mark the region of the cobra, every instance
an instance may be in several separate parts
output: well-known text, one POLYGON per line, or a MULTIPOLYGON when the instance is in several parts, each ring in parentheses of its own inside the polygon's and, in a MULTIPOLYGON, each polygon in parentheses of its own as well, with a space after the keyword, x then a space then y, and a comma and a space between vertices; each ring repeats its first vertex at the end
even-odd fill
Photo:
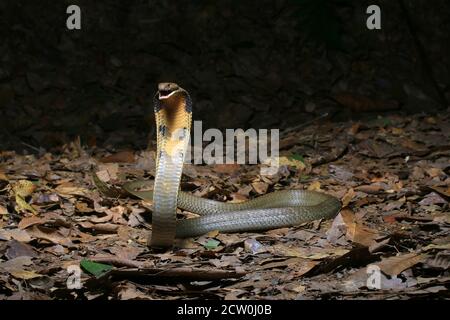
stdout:
POLYGON ((284 227, 288 227, 315 220, 333 218, 339 211, 342 205, 338 199, 325 193, 303 190, 286 190, 273 192, 248 201, 237 203, 228 203, 197 197, 179 190, 184 160, 189 139, 192 117, 192 103, 189 93, 175 83, 160 83, 154 98, 154 108, 157 130, 157 147, 156 172, 153 191, 138 191, 148 185, 148 181, 135 181, 124 184, 123 188, 128 192, 144 200, 153 200, 152 231, 148 244, 154 248, 167 248, 173 246, 175 238, 193 237, 215 230, 225 233, 230 232, 259 231, 284 227), (200 215, 196 218, 177 220, 176 215, 177 207, 200 215))

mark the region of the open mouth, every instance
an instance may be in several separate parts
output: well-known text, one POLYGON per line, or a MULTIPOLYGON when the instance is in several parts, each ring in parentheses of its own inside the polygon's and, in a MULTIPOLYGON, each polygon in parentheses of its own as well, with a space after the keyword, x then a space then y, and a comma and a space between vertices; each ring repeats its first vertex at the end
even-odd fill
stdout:
POLYGON ((175 92, 172 90, 159 90, 159 99, 162 99, 170 97, 171 94, 175 92))
POLYGON ((173 94, 178 91, 179 88, 177 84, 173 83, 165 82, 167 83, 159 83, 158 85, 158 89, 159 99, 166 99, 170 97, 173 94))

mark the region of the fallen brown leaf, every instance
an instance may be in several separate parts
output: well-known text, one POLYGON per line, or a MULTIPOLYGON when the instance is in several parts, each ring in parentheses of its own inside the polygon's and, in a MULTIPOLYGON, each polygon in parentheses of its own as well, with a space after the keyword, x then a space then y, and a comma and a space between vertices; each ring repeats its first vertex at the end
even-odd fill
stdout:
POLYGON ((376 264, 385 274, 392 276, 396 276, 406 269, 408 269, 417 264, 423 262, 428 258, 428 254, 411 253, 407 253, 409 254, 404 254, 397 256, 382 259, 382 261, 376 264))
POLYGON ((131 163, 135 161, 134 153, 131 151, 121 151, 114 154, 101 158, 100 161, 104 163, 131 163))
POLYGON ((22 270, 18 270, 16 271, 11 271, 10 273, 14 278, 24 280, 28 280, 33 279, 38 277, 42 277, 42 275, 37 273, 33 271, 22 270))
POLYGON ((253 189, 259 194, 266 194, 269 186, 267 183, 263 182, 253 182, 252 185, 253 189))
POLYGON ((229 175, 237 173, 241 168, 241 165, 237 164, 217 164, 213 166, 213 171, 217 172, 218 173, 231 174, 229 175))
POLYGON ((50 228, 46 228, 35 225, 26 231, 29 235, 32 238, 49 241, 50 242, 55 244, 59 244, 64 246, 67 247, 73 246, 73 245, 70 239, 65 236, 60 234, 57 230, 50 228))
POLYGON ((342 199, 342 201, 343 207, 346 207, 351 202, 355 195, 353 188, 350 188, 347 192, 342 199))

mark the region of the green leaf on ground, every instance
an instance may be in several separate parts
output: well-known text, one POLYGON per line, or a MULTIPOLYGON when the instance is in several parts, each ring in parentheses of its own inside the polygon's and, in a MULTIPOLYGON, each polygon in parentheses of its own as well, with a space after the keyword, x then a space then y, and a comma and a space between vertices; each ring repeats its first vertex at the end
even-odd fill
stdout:
POLYGON ((112 269, 113 269, 113 266, 105 264, 95 262, 85 259, 80 262, 80 266, 87 272, 97 277, 101 276, 102 275, 112 269))

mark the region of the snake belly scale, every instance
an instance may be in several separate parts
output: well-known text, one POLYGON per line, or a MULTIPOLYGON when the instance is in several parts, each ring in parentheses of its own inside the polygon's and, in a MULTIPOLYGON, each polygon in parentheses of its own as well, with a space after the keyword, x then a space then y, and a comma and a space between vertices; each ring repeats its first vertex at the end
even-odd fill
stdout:
POLYGON ((174 83, 160 83, 154 98, 154 109, 157 128, 157 142, 156 173, 153 191, 137 191, 148 185, 148 181, 134 181, 123 184, 123 189, 132 194, 144 200, 153 200, 152 233, 148 243, 152 248, 167 248, 172 246, 175 238, 193 237, 214 230, 222 232, 233 232, 258 231, 291 226, 314 220, 333 218, 339 211, 342 205, 338 199, 325 193, 303 190, 286 190, 273 192, 248 201, 237 203, 228 203, 197 197, 179 190, 184 160, 189 140, 192 117, 192 103, 188 92, 174 83), (177 207, 201 215, 197 218, 186 219, 177 221, 176 216, 177 207))

